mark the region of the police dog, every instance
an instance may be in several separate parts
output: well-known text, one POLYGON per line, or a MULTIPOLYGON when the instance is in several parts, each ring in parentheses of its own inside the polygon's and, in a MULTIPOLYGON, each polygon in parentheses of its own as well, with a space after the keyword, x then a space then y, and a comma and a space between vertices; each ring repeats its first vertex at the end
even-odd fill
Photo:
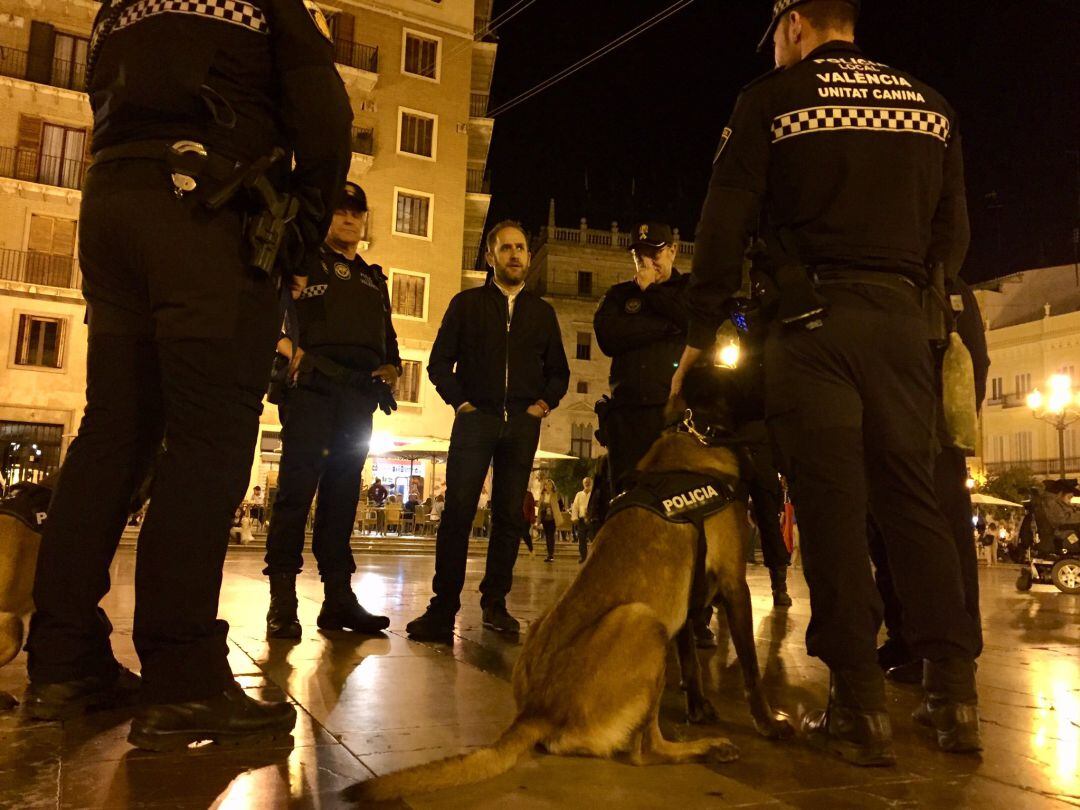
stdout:
MULTIPOLYGON (((717 712, 704 694, 689 608, 698 544, 697 530, 689 524, 672 523, 645 509, 633 508, 612 515, 599 532, 592 552, 572 584, 549 612, 531 625, 511 678, 518 714, 508 730, 491 747, 359 783, 347 789, 344 796, 359 802, 380 801, 477 782, 507 771, 537 745, 552 754, 619 758, 636 765, 669 764, 708 759, 723 763, 738 758, 738 749, 724 737, 707 737, 690 741, 672 741, 663 737, 658 721, 669 643, 676 640, 691 722, 716 722, 717 712)), ((750 597, 746 581, 746 504, 737 502, 705 519, 705 579, 709 598, 714 594, 726 609, 732 638, 739 657, 755 726, 766 737, 781 738, 793 733, 789 723, 773 714, 761 684, 754 643, 750 597)), ((739 457, 729 448, 708 446, 686 432, 668 432, 659 439, 637 467, 642 472, 695 471, 728 481, 739 480, 739 457)), ((722 393, 711 372, 696 370, 687 376, 682 402, 672 403, 679 411, 688 406, 698 425, 727 425, 722 393)))
MULTIPOLYGON (((10 662, 20 652, 24 634, 24 619, 33 609, 32 594, 41 533, 52 492, 45 486, 27 483, 12 485, 7 496, 0 503, 0 668, 10 662)), ((16 698, 0 691, 0 710, 9 710, 17 705, 16 698)))

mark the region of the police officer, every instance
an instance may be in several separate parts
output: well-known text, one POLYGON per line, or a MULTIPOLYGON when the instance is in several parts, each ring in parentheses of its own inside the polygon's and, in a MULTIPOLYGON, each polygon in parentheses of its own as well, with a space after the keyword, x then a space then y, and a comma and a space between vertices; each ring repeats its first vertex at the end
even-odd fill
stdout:
POLYGON ((365 193, 358 184, 346 183, 321 253, 321 267, 313 272, 295 304, 300 344, 294 348, 287 337, 278 349, 291 358, 290 377, 295 387, 288 390, 283 416, 282 453, 278 487, 267 538, 265 574, 270 577, 271 603, 267 618, 267 635, 274 638, 299 638, 302 630, 297 618, 296 575, 302 570, 305 527, 313 499, 318 490, 312 547, 324 585, 325 599, 316 623, 322 629, 375 633, 389 626, 387 617, 371 615, 359 604, 349 582, 355 566, 349 544, 360 494, 361 478, 381 386, 386 395, 399 377, 401 364, 385 275, 379 266, 366 264, 356 250, 366 230, 368 208, 365 193))
POLYGON ((634 279, 610 287, 594 316, 594 328, 600 349, 612 359, 609 380, 612 396, 601 430, 606 434, 612 492, 617 493, 624 489, 627 477, 665 428, 664 411, 672 378, 685 344, 689 318, 685 293, 691 277, 676 270, 678 244, 670 225, 647 221, 635 227, 629 249, 635 265, 634 279))
MULTIPOLYGON (((881 619, 881 603, 870 572, 866 531, 868 510, 881 526, 913 653, 927 661, 924 677, 926 697, 915 719, 935 731, 940 748, 956 753, 980 748, 974 666, 977 633, 965 605, 957 553, 933 490, 935 382, 927 319, 919 303, 932 266, 941 263, 955 277, 965 254, 969 237, 959 135, 953 110, 936 91, 909 75, 865 57, 853 42, 858 0, 777 0, 763 48, 772 40, 778 69, 744 89, 721 140, 696 242, 687 365, 711 342, 728 298, 740 286, 743 252, 762 213, 781 299, 767 342, 765 364, 767 416, 798 511, 812 614, 807 636, 808 651, 828 664, 832 676, 828 707, 803 719, 809 741, 861 766, 894 763, 882 674, 875 661, 875 638, 881 619)), ((681 387, 682 365, 672 388, 681 387)))
POLYGON ((280 205, 283 191, 302 200, 296 224, 300 248, 318 250, 349 162, 350 103, 335 69, 328 28, 316 6, 296 0, 238 0, 189 4, 115 0, 104 3, 95 19, 86 81, 94 114, 93 163, 86 177, 80 212, 80 256, 89 321, 86 411, 59 476, 39 558, 29 641, 27 714, 40 719, 61 718, 142 695, 128 739, 138 747, 164 751, 198 741, 237 742, 289 734, 296 716, 290 704, 256 702, 235 683, 227 658, 227 624, 216 617, 230 519, 245 492, 280 319, 274 259, 288 205, 280 205), (142 681, 119 665, 110 646, 111 623, 98 605, 109 589, 109 570, 133 495, 164 438, 140 535, 135 577, 134 643, 142 665, 142 681))

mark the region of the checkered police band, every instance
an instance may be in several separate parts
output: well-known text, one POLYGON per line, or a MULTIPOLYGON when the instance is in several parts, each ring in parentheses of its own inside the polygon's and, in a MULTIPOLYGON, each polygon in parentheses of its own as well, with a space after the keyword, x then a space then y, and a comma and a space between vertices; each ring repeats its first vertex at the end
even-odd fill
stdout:
POLYGON ((299 295, 299 299, 303 300, 322 296, 326 294, 329 285, 325 284, 321 284, 317 285, 311 285, 304 288, 299 295))
POLYGON ((904 133, 927 135, 948 143, 951 127, 949 118, 936 112, 907 109, 894 109, 867 107, 819 107, 795 111, 776 117, 772 125, 773 144, 796 136, 842 130, 851 130, 904 133))
POLYGON ((269 26, 266 18, 258 7, 241 0, 140 0, 124 9, 112 31, 116 31, 151 17, 168 13, 194 15, 200 15, 223 22, 241 26, 257 33, 265 34, 269 32, 269 26))

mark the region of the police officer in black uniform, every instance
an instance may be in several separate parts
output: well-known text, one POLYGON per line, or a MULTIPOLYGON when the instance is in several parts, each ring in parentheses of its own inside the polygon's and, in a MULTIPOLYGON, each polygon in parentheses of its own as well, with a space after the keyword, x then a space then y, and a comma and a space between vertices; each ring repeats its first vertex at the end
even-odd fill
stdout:
MULTIPOLYGON (((766 395, 769 423, 791 486, 799 520, 813 616, 807 634, 808 651, 828 664, 832 676, 828 708, 805 717, 803 727, 810 741, 862 766, 894 763, 882 675, 874 656, 882 606, 871 573, 867 549, 867 511, 881 526, 913 653, 927 661, 924 677, 926 697, 915 719, 936 731, 938 746, 953 753, 979 750, 975 670, 976 632, 966 606, 956 551, 933 488, 936 391, 927 317, 920 305, 931 267, 941 263, 950 277, 958 273, 969 239, 960 141, 954 111, 936 91, 911 76, 863 56, 853 39, 858 0, 777 0, 763 48, 772 38, 778 69, 745 89, 723 134, 697 236, 687 367, 710 342, 742 277, 743 252, 762 215, 781 298, 766 346, 766 395)), ((672 389, 681 387, 682 365, 672 389)))
POLYGON ((630 248, 636 271, 633 279, 613 286, 606 293, 594 317, 594 328, 600 349, 612 359, 609 380, 612 396, 600 427, 608 447, 609 471, 613 495, 623 490, 628 476, 665 428, 664 411, 672 378, 685 344, 689 318, 686 295, 690 277, 677 271, 678 244, 670 225, 647 221, 635 227, 630 248))
POLYGON ((368 208, 365 193, 359 185, 347 182, 321 252, 321 264, 295 302, 300 346, 278 345, 290 358, 291 387, 283 407, 282 457, 276 498, 268 531, 265 574, 270 578, 271 603, 267 618, 267 635, 276 638, 299 638, 302 630, 297 618, 296 575, 301 571, 306 522, 315 493, 319 490, 312 545, 326 597, 316 623, 322 629, 375 633, 389 626, 389 618, 370 614, 359 604, 349 582, 355 566, 349 543, 359 500, 361 476, 372 431, 372 418, 382 390, 384 402, 400 373, 401 364, 385 275, 379 266, 366 264, 356 249, 366 230, 368 208))
POLYGON ((27 714, 51 720, 142 694, 128 740, 139 747, 162 750, 207 740, 234 742, 290 733, 296 713, 289 704, 252 700, 234 681, 227 658, 227 624, 216 617, 231 516, 245 493, 280 319, 274 260, 287 209, 280 195, 285 191, 301 199, 292 247, 318 251, 348 165, 351 116, 347 95, 334 67, 330 34, 316 6, 297 0, 207 0, 197 3, 115 0, 103 4, 95 21, 88 64, 88 91, 95 118, 92 146, 94 162, 86 177, 80 213, 80 257, 89 322, 86 412, 57 484, 38 564, 29 641, 27 714), (109 570, 133 495, 164 439, 139 540, 135 579, 134 643, 142 665, 142 682, 119 665, 110 646, 111 623, 98 605, 109 589, 109 570))

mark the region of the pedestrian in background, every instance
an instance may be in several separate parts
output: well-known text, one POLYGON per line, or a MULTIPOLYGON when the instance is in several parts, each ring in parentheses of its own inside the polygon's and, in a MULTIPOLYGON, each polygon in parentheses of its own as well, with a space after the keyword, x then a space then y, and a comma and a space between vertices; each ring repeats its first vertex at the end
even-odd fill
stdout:
POLYGON ((585 477, 582 481, 582 489, 575 496, 571 505, 571 518, 574 534, 579 544, 579 563, 584 563, 588 550, 588 545, 591 539, 591 526, 588 516, 589 504, 593 494, 593 478, 585 477))
POLYGON ((543 531, 547 550, 547 555, 544 562, 551 564, 554 560, 557 525, 559 514, 563 507, 562 501, 557 492, 553 479, 548 478, 543 481, 541 494, 537 502, 537 519, 543 531))

